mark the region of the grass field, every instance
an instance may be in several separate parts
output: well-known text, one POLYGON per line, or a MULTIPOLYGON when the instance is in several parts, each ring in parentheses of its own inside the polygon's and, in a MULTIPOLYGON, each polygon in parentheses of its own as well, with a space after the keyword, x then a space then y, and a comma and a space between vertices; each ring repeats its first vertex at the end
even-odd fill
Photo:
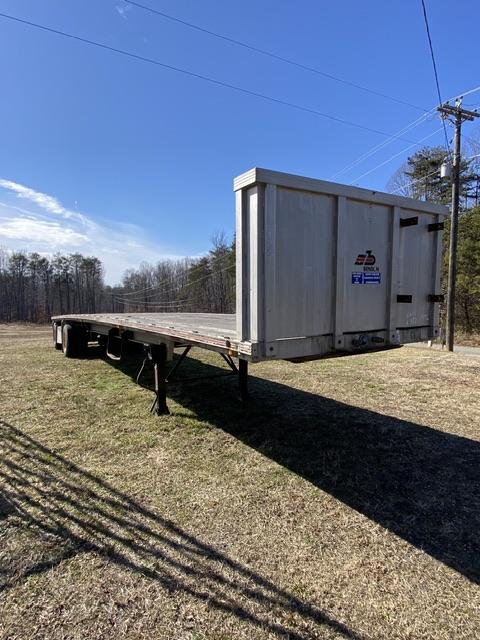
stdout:
MULTIPOLYGON (((251 366, 251 401, 244 407, 236 399, 235 380, 221 378, 172 389, 169 402, 172 414, 159 418, 148 413, 152 393, 134 384, 135 362, 118 369, 100 358, 94 348, 86 360, 68 360, 51 347, 49 329, 0 327, 0 436, 1 440, 0 557, 0 639, 156 639, 207 640, 284 638, 411 639, 471 639, 480 637, 480 358, 408 348, 303 364, 276 362, 251 366)), ((184 375, 213 372, 222 363, 218 356, 201 354, 188 360, 184 375)))

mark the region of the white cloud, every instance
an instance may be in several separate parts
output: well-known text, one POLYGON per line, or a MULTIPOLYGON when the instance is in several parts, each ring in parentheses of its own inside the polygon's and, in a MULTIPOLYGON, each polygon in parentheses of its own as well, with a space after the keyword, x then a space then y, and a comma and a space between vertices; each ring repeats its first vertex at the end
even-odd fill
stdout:
POLYGON ((0 245, 6 244, 8 249, 34 251, 44 254, 59 252, 69 253, 78 252, 88 255, 94 255, 101 259, 105 266, 107 283, 114 284, 120 281, 125 270, 137 266, 144 261, 155 263, 159 260, 168 258, 173 259, 185 257, 155 246, 147 238, 147 234, 135 224, 106 221, 100 224, 84 214, 68 209, 57 198, 13 181, 0 178, 0 188, 6 195, 5 201, 0 201, 0 245), (32 205, 28 208, 17 206, 11 196, 29 201, 32 205))
POLYGON ((18 183, 0 178, 0 187, 15 193, 19 198, 29 200, 37 205, 48 213, 57 215, 67 219, 75 219, 87 225, 89 220, 81 214, 70 210, 66 208, 54 197, 41 192, 36 191, 30 188, 18 183))
POLYGON ((89 242, 89 238, 85 235, 77 232, 72 229, 63 227, 57 222, 49 222, 31 217, 21 217, 15 218, 1 217, 0 238, 5 238, 8 240, 15 240, 29 244, 33 243, 50 247, 60 248, 65 247, 77 247, 82 246, 89 242))

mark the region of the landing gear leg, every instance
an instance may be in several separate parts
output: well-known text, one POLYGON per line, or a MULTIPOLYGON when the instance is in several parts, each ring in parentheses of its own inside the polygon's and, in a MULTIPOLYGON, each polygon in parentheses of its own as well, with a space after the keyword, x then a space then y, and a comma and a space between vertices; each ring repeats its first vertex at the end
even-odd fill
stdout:
POLYGON ((166 373, 167 351, 166 346, 162 344, 160 345, 151 345, 151 357, 154 368, 155 399, 151 407, 151 412, 157 415, 165 415, 170 413, 167 404, 167 390, 166 373))

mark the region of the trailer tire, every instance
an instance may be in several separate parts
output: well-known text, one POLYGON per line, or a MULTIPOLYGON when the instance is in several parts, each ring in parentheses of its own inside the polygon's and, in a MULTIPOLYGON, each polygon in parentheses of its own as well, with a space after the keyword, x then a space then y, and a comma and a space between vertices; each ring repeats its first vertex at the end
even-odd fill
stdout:
POLYGON ((57 341, 57 330, 58 326, 56 322, 52 324, 53 338, 53 345, 56 350, 61 350, 62 348, 62 344, 57 341))
POLYGON ((88 342, 86 332, 81 327, 64 324, 62 328, 62 351, 66 358, 74 358, 81 357, 85 355, 88 342))

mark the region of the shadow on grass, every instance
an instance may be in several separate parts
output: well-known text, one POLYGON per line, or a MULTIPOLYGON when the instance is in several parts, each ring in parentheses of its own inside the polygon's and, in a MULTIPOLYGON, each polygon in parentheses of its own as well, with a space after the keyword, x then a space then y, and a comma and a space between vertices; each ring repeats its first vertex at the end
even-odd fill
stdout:
POLYGON ((47 546, 41 555, 35 548, 32 557, 44 556, 19 572, 6 570, 0 571, 0 591, 5 592, 30 577, 50 570, 65 561, 85 552, 93 552, 105 557, 111 562, 158 583, 171 594, 180 593, 207 604, 213 609, 233 616, 266 632, 296 640, 306 640, 312 637, 308 629, 329 628, 345 638, 361 640, 361 636, 308 602, 278 587, 274 583, 187 532, 170 520, 159 515, 94 475, 82 469, 12 425, 0 420, 1 467, 0 476, 3 487, 0 502, 0 518, 14 518, 17 525, 22 523, 39 536, 47 546))
MULTIPOLYGON (((474 582, 480 582, 480 443, 428 427, 353 406, 267 380, 250 376, 251 399, 245 407, 235 399, 235 380, 198 382, 191 386, 173 388, 171 396, 180 404, 188 407, 201 419, 231 434, 254 449, 292 471, 430 555, 461 573, 474 582)), ((220 369, 189 357, 185 362, 185 375, 212 375, 220 369)), ((120 365, 123 371, 132 376, 138 365, 133 361, 120 365)))

